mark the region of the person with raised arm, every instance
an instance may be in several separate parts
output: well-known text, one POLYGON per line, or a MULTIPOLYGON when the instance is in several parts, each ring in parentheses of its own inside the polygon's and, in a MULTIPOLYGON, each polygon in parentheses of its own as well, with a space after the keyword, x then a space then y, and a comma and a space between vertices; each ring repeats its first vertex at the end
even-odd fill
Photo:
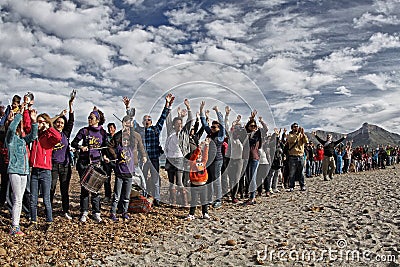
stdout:
POLYGON ((62 204, 62 208, 63 216, 71 221, 72 217, 69 210, 70 209, 69 196, 69 189, 71 177, 72 175, 70 150, 69 145, 70 145, 69 140, 70 139, 74 124, 74 112, 72 107, 75 96, 75 91, 72 91, 69 101, 68 100, 69 105, 68 120, 66 116, 66 110, 64 110, 62 115, 56 118, 53 123, 53 127, 61 134, 61 141, 53 147, 52 162, 52 170, 51 174, 52 178, 50 197, 51 203, 53 207, 53 202, 57 181, 58 179, 60 182, 60 189, 62 204))
POLYGON ((24 234, 20 228, 20 219, 22 207, 22 201, 26 185, 27 187, 27 176, 29 175, 30 171, 27 145, 33 142, 38 137, 38 126, 36 122, 37 117, 37 113, 34 109, 30 113, 32 125, 31 133, 23 137, 22 122, 24 107, 22 106, 20 110, 14 115, 12 111, 9 113, 8 120, 10 122, 5 139, 5 144, 8 150, 8 154, 9 162, 7 171, 9 175, 9 179, 12 189, 13 204, 11 213, 12 219, 12 223, 10 233, 10 235, 17 236, 23 236, 24 234))

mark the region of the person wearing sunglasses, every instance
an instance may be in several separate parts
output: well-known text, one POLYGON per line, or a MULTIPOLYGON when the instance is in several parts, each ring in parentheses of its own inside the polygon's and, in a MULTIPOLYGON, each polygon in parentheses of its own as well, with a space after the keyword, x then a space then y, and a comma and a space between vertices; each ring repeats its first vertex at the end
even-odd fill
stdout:
POLYGON ((304 128, 300 127, 296 122, 291 125, 291 130, 288 135, 286 145, 288 148, 289 182, 289 187, 288 192, 293 192, 295 185, 295 181, 298 180, 300 185, 301 191, 305 191, 306 189, 303 170, 304 168, 304 146, 308 143, 308 139, 304 132, 304 128))
POLYGON ((52 180, 51 176, 52 164, 52 154, 54 146, 61 141, 61 134, 59 131, 52 127, 50 115, 43 113, 37 116, 38 130, 38 138, 33 143, 30 156, 30 165, 32 169, 30 185, 31 195, 31 224, 35 229, 37 226, 37 211, 39 192, 39 187, 43 195, 43 200, 45 207, 47 230, 49 230, 53 221, 52 208, 50 198, 51 184, 52 180))
POLYGON ((200 119, 205 131, 206 131, 207 135, 211 140, 208 155, 208 175, 209 175, 207 183, 208 184, 208 199, 209 203, 213 202, 212 206, 215 208, 220 208, 222 205, 222 195, 221 172, 223 162, 222 145, 224 141, 225 129, 223 116, 216 105, 212 108, 216 113, 218 119, 217 121, 213 120, 210 126, 206 119, 205 112, 204 114, 205 101, 202 101, 200 105, 200 119), (213 201, 215 197, 215 201, 213 201))
POLYGON ((255 118, 256 114, 256 111, 253 111, 250 118, 245 127, 248 136, 249 156, 248 163, 246 171, 248 190, 250 194, 249 199, 244 203, 248 205, 255 204, 255 200, 257 187, 257 170, 259 165, 260 155, 260 151, 258 150, 262 148, 262 139, 261 132, 257 125, 255 118))

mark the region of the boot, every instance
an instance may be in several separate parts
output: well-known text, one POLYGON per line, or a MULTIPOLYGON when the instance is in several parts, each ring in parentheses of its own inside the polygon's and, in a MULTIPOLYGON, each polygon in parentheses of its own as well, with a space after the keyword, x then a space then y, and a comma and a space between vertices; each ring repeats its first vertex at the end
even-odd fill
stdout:
POLYGON ((177 192, 176 188, 170 188, 170 204, 172 205, 176 205, 176 196, 177 192))

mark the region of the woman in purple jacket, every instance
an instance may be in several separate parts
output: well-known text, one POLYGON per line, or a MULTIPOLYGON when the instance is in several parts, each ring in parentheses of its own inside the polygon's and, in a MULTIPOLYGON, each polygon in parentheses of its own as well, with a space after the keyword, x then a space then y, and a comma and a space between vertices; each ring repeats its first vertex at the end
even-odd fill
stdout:
MULTIPOLYGON (((88 117, 88 126, 80 129, 71 144, 72 148, 79 149, 79 158, 76 164, 76 167, 81 180, 90 164, 100 164, 102 157, 101 151, 103 150, 106 156, 108 143, 107 140, 107 134, 102 126, 105 121, 104 114, 95 107, 88 117), (81 145, 78 144, 82 141, 81 145)), ((81 218, 80 219, 81 222, 86 222, 88 217, 89 195, 89 191, 82 186, 81 188, 80 203, 81 218)), ((100 223, 102 220, 100 216, 100 195, 97 193, 91 193, 91 198, 93 218, 96 222, 100 223)))
POLYGON ((66 113, 66 109, 53 123, 53 127, 61 133, 61 139, 60 143, 56 144, 53 149, 52 158, 52 170, 51 174, 52 178, 50 197, 51 203, 53 208, 53 200, 57 183, 57 180, 60 180, 60 189, 62 201, 62 205, 63 215, 71 221, 72 217, 69 212, 69 188, 71 177, 71 164, 69 144, 69 140, 74 124, 74 113, 72 107, 75 96, 72 92, 69 102, 69 116, 68 121, 65 115, 66 113))

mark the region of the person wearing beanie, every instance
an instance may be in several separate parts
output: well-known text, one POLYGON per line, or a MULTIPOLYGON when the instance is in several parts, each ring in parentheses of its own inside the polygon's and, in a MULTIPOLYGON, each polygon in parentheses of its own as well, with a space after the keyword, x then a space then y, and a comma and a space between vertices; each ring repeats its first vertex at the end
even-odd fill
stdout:
MULTIPOLYGON (((85 174, 89 165, 100 165, 102 155, 107 156, 107 134, 102 126, 105 121, 104 114, 98 108, 94 107, 93 111, 91 111, 88 117, 88 126, 84 127, 80 129, 71 143, 71 146, 79 151, 79 158, 76 164, 76 168, 81 179, 81 181, 85 174)), ((102 222, 101 213, 100 195, 97 193, 90 193, 85 187, 81 186, 80 203, 80 211, 81 213, 80 222, 86 222, 88 217, 89 195, 91 196, 93 219, 98 223, 102 222)))

